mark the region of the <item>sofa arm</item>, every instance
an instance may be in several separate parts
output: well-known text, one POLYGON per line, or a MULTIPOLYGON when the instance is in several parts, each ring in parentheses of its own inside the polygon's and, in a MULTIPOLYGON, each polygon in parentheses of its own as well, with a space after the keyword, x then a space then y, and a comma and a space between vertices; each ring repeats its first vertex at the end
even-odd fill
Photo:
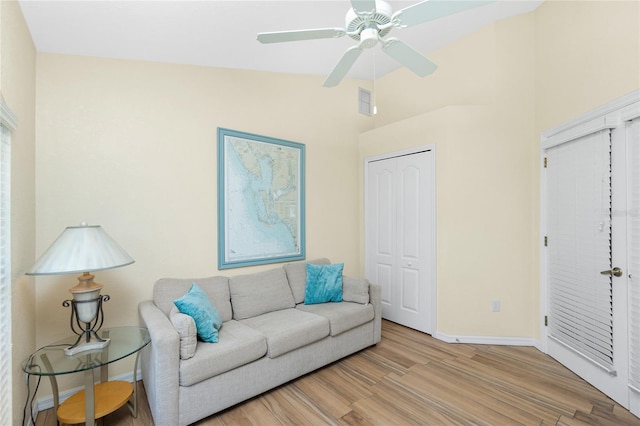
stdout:
POLYGON ((381 321, 382 317, 381 300, 381 286, 370 282, 369 285, 369 292, 370 302, 374 309, 374 345, 381 341, 381 321))
POLYGON ((152 341, 141 353, 142 376, 149 404, 153 417, 156 426, 169 425, 179 425, 179 385, 180 339, 178 333, 168 318, 151 300, 139 302, 139 315, 141 324, 148 329, 152 341))

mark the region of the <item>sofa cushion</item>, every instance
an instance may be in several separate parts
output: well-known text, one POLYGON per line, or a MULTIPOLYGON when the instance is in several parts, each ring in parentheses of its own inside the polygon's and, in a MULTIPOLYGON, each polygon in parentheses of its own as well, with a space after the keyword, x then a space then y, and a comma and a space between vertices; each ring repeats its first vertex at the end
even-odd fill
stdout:
POLYGON ((235 276, 229 279, 229 286, 233 310, 233 318, 239 320, 257 316, 265 313, 289 308, 293 308, 295 304, 291 290, 287 281, 286 274, 282 268, 276 268, 270 270, 244 275, 235 276))
POLYGON ((217 276, 217 277, 190 279, 181 279, 167 278, 159 279, 155 284, 153 290, 153 301, 168 317, 175 300, 185 294, 190 288, 193 283, 197 284, 205 291, 213 305, 219 313, 223 322, 228 321, 232 319, 232 312, 230 300, 228 277, 217 276))
POLYGON ((267 341, 267 357, 273 358, 321 339, 328 336, 330 331, 329 322, 326 318, 296 309, 287 309, 271 312, 243 320, 240 322, 258 331, 266 337, 267 341))
POLYGON ((199 338, 206 342, 213 343, 218 343, 218 331, 222 325, 222 321, 219 314, 215 308, 211 303, 207 295, 197 284, 193 283, 189 291, 181 297, 174 301, 175 305, 181 313, 191 316, 194 320, 197 332, 199 338))
POLYGON ((181 386, 189 386, 238 367, 263 357, 267 350, 266 338, 257 331, 236 321, 232 320, 224 323, 219 332, 219 342, 215 344, 198 341, 195 355, 190 359, 180 361, 180 367, 179 382, 181 386))
POLYGON ((370 298, 369 293, 369 281, 365 278, 354 278, 343 276, 343 300, 345 301, 358 303, 363 304, 367 304, 370 298))
POLYGON ((194 319, 190 316, 180 312, 175 305, 174 305, 170 312, 169 318, 171 322, 176 329, 180 337, 180 359, 189 359, 195 354, 197 342, 197 332, 194 319))
POLYGON ((342 302, 342 285, 343 287, 342 273, 345 264, 341 263, 330 265, 316 265, 309 263, 306 266, 307 275, 304 304, 314 304, 332 302, 342 302))
POLYGON ((288 263, 283 266, 296 304, 303 303, 305 298, 306 276, 306 264, 309 263, 320 265, 326 265, 331 263, 328 258, 322 258, 316 259, 306 262, 305 261, 288 263))
POLYGON ((335 336, 344 332, 373 320, 374 316, 374 310, 371 304, 364 305, 350 302, 342 302, 340 303, 329 303, 309 305, 301 304, 297 305, 296 309, 318 315, 328 319, 330 326, 330 332, 331 336, 335 336))

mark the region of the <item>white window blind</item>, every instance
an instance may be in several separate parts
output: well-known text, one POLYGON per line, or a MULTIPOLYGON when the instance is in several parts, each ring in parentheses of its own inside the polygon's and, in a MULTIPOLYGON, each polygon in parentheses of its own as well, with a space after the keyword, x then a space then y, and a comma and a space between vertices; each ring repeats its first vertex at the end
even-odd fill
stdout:
POLYGON ((628 151, 630 188, 628 201, 629 205, 629 223, 628 227, 630 235, 629 264, 630 279, 629 284, 629 369, 629 382, 631 386, 640 392, 640 119, 636 119, 627 124, 628 151))
POLYGON ((600 274, 602 270, 611 269, 611 142, 609 130, 603 130, 562 144, 547 150, 548 260, 548 275, 550 296, 549 319, 549 336, 567 346, 577 353, 609 371, 613 370, 612 311, 612 277, 600 274))
POLYGON ((0 425, 6 425, 13 424, 12 413, 12 358, 11 353, 12 349, 11 340, 11 256, 10 243, 11 239, 10 228, 10 183, 11 169, 10 144, 11 132, 15 127, 16 122, 15 117, 0 98, 0 425))

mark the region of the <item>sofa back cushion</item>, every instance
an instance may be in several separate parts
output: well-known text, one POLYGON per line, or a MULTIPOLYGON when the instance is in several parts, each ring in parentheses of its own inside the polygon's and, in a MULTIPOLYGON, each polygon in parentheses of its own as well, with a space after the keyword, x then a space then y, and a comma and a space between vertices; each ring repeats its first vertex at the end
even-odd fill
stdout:
POLYGON ((296 305, 283 268, 276 268, 270 270, 244 275, 234 276, 229 279, 229 286, 233 311, 233 318, 239 320, 254 317, 265 313, 294 307, 296 305))
POLYGON ((345 301, 363 304, 368 304, 370 299, 369 290, 369 281, 365 278, 355 278, 343 276, 343 300, 345 301))
POLYGON ((307 275, 306 274, 306 264, 310 263, 318 265, 329 265, 330 263, 329 259, 325 258, 321 258, 308 261, 309 262, 304 261, 288 263, 283 266, 296 304, 304 303, 305 297, 305 292, 307 275))
POLYGON ((220 315, 223 322, 228 321, 232 319, 232 312, 229 289, 229 279, 226 277, 219 276, 214 277, 193 279, 184 279, 166 278, 160 279, 155 283, 153 291, 153 299, 156 305, 168 316, 174 304, 174 300, 178 299, 187 293, 194 282, 208 295, 209 299, 220 315))

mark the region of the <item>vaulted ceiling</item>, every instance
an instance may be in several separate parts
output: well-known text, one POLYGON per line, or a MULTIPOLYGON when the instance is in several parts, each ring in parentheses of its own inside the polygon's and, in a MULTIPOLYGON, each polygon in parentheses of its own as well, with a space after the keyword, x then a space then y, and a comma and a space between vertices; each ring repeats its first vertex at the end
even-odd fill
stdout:
MULTIPOLYGON (((258 32, 334 27, 345 28, 345 14, 351 6, 349 0, 299 0, 277 1, 272 0, 138 1, 97 0, 91 1, 21 0, 20 4, 37 50, 47 52, 231 68, 328 76, 346 49, 357 43, 349 37, 273 44, 261 44, 255 39, 258 32)), ((542 0, 499 0, 450 16, 407 28, 393 29, 393 36, 399 38, 425 55, 494 21, 531 11, 541 4, 542 0)), ((400 65, 377 48, 365 50, 347 76, 352 78, 375 79, 397 69, 400 65)), ((395 12, 418 1, 387 1, 395 12)))

